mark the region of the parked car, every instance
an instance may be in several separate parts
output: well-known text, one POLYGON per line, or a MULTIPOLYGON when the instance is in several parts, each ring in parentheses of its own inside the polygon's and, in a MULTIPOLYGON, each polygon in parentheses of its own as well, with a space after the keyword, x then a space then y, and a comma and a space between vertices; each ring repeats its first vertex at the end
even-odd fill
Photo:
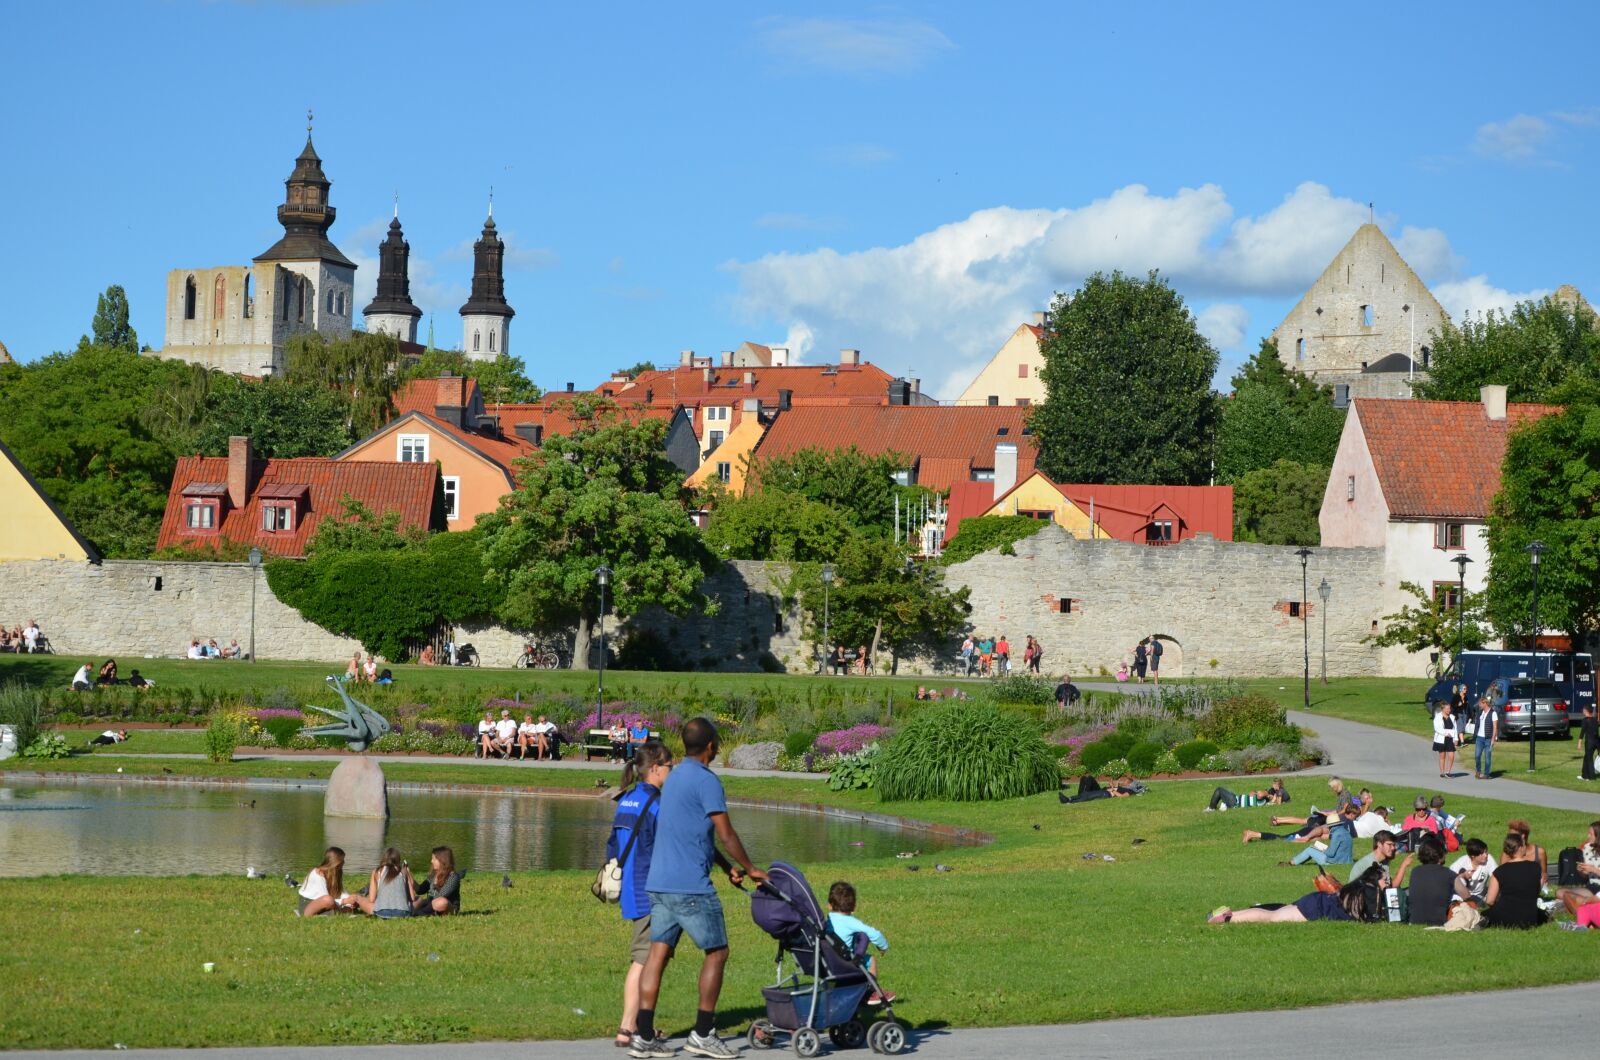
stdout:
POLYGON ((1570 739, 1569 705, 1559 685, 1553 681, 1501 677, 1490 682, 1486 693, 1501 716, 1502 735, 1527 737, 1532 729, 1542 736, 1547 735, 1570 739))

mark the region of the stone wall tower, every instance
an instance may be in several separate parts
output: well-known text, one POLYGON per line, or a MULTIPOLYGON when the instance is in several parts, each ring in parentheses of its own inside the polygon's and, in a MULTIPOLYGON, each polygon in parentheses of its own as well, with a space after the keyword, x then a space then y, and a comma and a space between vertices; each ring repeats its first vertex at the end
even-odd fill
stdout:
POLYGON ((474 245, 474 268, 470 299, 460 310, 463 321, 462 351, 470 360, 493 360, 503 353, 509 353, 509 326, 515 311, 505 301, 503 270, 505 245, 496 232, 491 200, 490 210, 480 237, 474 245))
POLYGON ((374 300, 362 311, 369 332, 390 334, 404 342, 415 343, 421 310, 415 306, 410 297, 408 272, 409 244, 404 238, 397 206, 386 237, 379 247, 379 273, 374 300))

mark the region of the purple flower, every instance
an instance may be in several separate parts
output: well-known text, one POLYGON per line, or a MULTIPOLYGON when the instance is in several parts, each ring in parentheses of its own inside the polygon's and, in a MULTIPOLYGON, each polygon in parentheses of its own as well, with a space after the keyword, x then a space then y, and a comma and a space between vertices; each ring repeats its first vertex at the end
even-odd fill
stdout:
POLYGON ((252 712, 256 720, 263 721, 273 718, 283 718, 304 719, 304 714, 301 710, 292 708, 258 708, 252 712))
POLYGON ((852 754, 861 750, 869 744, 879 741, 887 737, 891 730, 883 726, 870 723, 862 723, 846 729, 827 731, 817 737, 814 745, 817 751, 827 755, 843 755, 852 754))

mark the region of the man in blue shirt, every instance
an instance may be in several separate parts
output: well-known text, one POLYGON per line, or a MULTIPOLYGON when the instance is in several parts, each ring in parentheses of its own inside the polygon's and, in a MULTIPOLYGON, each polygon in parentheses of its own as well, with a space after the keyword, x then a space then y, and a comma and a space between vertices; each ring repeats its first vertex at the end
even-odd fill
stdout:
POLYGON ((721 866, 736 887, 747 877, 762 883, 767 875, 754 867, 728 817, 721 781, 707 768, 719 751, 718 735, 712 722, 699 717, 686 723, 683 732, 685 757, 663 784, 647 886, 651 914, 651 946, 640 984, 640 1005, 630 1055, 637 1058, 671 1058, 675 1051, 655 1035, 654 1018, 662 975, 684 931, 705 954, 699 979, 699 1000, 696 1024, 684 1048, 689 1054, 720 1060, 738 1056, 714 1031, 715 1012, 729 951, 723 909, 708 875, 713 864, 721 866), (739 867, 732 866, 716 847, 718 839, 739 867))

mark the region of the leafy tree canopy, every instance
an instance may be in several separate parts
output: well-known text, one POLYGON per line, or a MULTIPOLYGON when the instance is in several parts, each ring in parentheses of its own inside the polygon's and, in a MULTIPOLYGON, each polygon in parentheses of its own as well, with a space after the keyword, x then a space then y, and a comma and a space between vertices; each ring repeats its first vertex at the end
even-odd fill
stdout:
POLYGON ((724 494, 715 499, 703 537, 712 554, 724 559, 740 559, 823 562, 835 558, 852 531, 845 514, 826 503, 773 490, 761 491, 738 498, 724 494))
POLYGON ((657 366, 651 360, 642 360, 627 368, 618 369, 614 374, 626 376, 631 379, 637 377, 645 372, 657 370, 657 366))
POLYGON ((1244 364, 1233 380, 1234 393, 1222 405, 1216 443, 1216 471, 1219 482, 1238 483, 1246 475, 1285 460, 1302 464, 1331 466, 1344 423, 1345 411, 1333 407, 1330 389, 1284 367, 1273 340, 1263 340, 1256 354, 1244 364))
POLYGON ((1485 594, 1468 591, 1465 595, 1462 608, 1451 607, 1444 593, 1433 595, 1414 582, 1401 581, 1400 589, 1415 599, 1415 604, 1406 604, 1397 612, 1382 617, 1383 630, 1362 639, 1381 647, 1402 647, 1411 652, 1480 649, 1486 642, 1490 632, 1485 626, 1485 594))
POLYGON ((237 380, 211 390, 204 411, 204 421, 194 439, 194 451, 210 455, 226 455, 229 436, 242 435, 250 437, 257 453, 269 458, 336 455, 355 440, 346 422, 346 401, 336 392, 320 384, 296 383, 271 378, 261 381, 237 380))
POLYGON ((1539 624, 1580 638, 1600 627, 1600 405, 1590 398, 1570 404, 1563 412, 1520 426, 1509 437, 1501 474, 1501 485, 1487 524, 1490 565, 1488 612, 1495 626, 1505 634, 1530 629, 1533 574, 1526 547, 1536 539, 1548 547, 1540 568, 1539 624))
POLYGON ((939 561, 946 565, 962 562, 996 548, 1005 548, 1042 530, 1049 522, 1025 516, 985 516, 961 520, 956 534, 946 546, 939 561))
POLYGON ((93 340, 86 336, 80 340, 80 348, 91 344, 107 348, 139 352, 138 337, 129 320, 129 304, 124 287, 112 284, 97 300, 97 305, 92 324, 93 340))
POLYGON ((819 649, 824 647, 823 606, 826 598, 829 640, 854 647, 866 646, 875 661, 886 648, 897 657, 918 650, 943 651, 964 626, 970 610, 968 589, 948 590, 929 568, 908 562, 907 553, 888 538, 858 533, 849 536, 832 561, 835 579, 824 594, 820 563, 798 564, 788 586, 801 597, 810 616, 810 638, 819 649))
POLYGON ((486 403, 530 403, 539 400, 543 392, 527 377, 524 362, 502 352, 491 360, 475 360, 458 351, 429 348, 418 360, 406 365, 401 374, 402 380, 437 377, 446 371, 476 380, 486 403))
POLYGON ((1509 401, 1536 402, 1548 400, 1553 390, 1575 376, 1600 381, 1600 326, 1592 309, 1585 305, 1575 308, 1551 298, 1518 303, 1509 314, 1493 312, 1477 320, 1467 319, 1458 326, 1448 322, 1434 336, 1429 376, 1414 388, 1417 397, 1441 400, 1478 400, 1480 387, 1491 384, 1507 385, 1509 401))
POLYGON ((1320 541, 1319 515, 1329 475, 1329 467, 1280 459, 1271 465, 1248 472, 1234 484, 1235 540, 1280 545, 1318 545, 1320 541))
POLYGON ((869 455, 852 446, 842 449, 809 448, 788 456, 758 461, 750 468, 751 492, 777 492, 796 496, 826 505, 838 511, 853 528, 879 533, 891 533, 895 522, 896 495, 900 496, 903 512, 907 501, 918 491, 896 486, 894 475, 908 465, 907 457, 894 453, 869 455))
POLYGON ((1029 418, 1039 449, 1039 467, 1058 482, 1130 484, 1202 484, 1208 480, 1217 411, 1211 383, 1218 361, 1216 351, 1199 332, 1181 297, 1154 271, 1142 280, 1119 273, 1094 273, 1072 297, 1057 296, 1042 347, 1045 363, 1041 374, 1049 395, 1029 418))
POLYGON ((344 425, 354 437, 363 437, 389 421, 394 413, 392 398, 399 372, 399 348, 397 339, 385 333, 356 332, 348 339, 330 340, 318 331, 292 336, 285 344, 286 366, 285 377, 290 383, 321 386, 340 395, 345 403, 344 425))

